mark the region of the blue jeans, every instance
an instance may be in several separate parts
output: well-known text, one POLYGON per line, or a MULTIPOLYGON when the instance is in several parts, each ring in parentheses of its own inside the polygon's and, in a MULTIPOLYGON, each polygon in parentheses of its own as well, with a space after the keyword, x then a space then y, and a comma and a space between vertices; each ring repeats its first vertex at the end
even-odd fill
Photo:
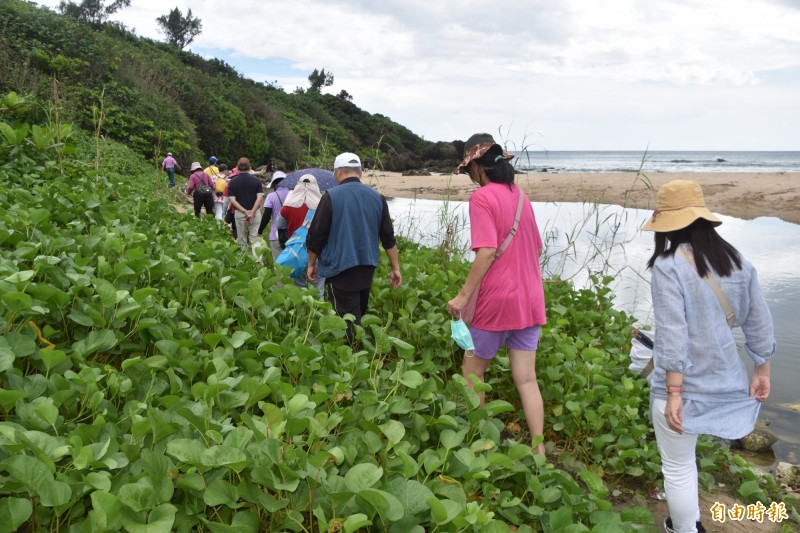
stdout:
POLYGON ((169 167, 165 169, 165 170, 169 178, 169 187, 174 189, 175 185, 175 171, 174 167, 170 168, 169 167))

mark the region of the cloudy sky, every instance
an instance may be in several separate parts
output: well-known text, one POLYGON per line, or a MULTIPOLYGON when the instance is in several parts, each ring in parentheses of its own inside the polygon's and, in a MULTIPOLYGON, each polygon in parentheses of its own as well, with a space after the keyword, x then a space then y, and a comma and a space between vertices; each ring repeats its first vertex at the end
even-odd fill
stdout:
MULTIPOLYGON (((328 92, 347 91, 359 107, 391 118, 431 141, 462 139, 477 131, 487 131, 508 140, 510 147, 555 150, 800 150, 800 0, 497 0, 490 2, 439 0, 135 0, 114 17, 141 36, 163 40, 155 20, 175 6, 201 19, 203 31, 188 48, 203 56, 223 59, 248 78, 276 83, 288 92, 308 85, 307 75, 315 68, 324 68, 336 77, 328 92)), ((40 4, 55 7, 59 0, 39 0, 40 4)))

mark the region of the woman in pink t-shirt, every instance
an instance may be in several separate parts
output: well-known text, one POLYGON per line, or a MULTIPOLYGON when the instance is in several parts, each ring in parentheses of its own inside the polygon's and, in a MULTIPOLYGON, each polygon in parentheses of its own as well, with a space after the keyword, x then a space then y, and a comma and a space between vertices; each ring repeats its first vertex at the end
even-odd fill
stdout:
MULTIPOLYGON (((480 187, 471 196, 469 206, 472 248, 476 256, 464 285, 456 297, 448 302, 448 310, 455 318, 460 316, 474 292, 478 291, 474 315, 469 328, 475 348, 464 353, 463 373, 469 385, 471 373, 483 381, 485 372, 501 346, 507 345, 514 382, 520 396, 530 433, 536 443, 534 451, 543 454, 545 450, 542 440, 534 438, 543 435, 543 402, 536 378, 535 357, 541 326, 546 323, 544 294, 539 263, 542 242, 530 201, 522 190, 514 184, 515 168, 508 162, 512 157, 488 134, 474 134, 465 145, 465 157, 455 172, 466 169, 472 181, 480 187), (523 202, 519 221, 513 237, 504 251, 498 252, 515 223, 521 194, 523 202)), ((479 392, 480 402, 484 405, 484 394, 479 392)))

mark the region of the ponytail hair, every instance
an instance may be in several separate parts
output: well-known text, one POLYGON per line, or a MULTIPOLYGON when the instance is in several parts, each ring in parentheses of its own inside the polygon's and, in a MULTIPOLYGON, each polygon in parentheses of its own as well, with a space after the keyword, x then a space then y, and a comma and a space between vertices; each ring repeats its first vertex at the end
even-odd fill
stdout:
POLYGON ((474 161, 483 167, 489 180, 494 183, 506 184, 510 185, 514 183, 515 173, 514 168, 503 153, 503 149, 499 144, 495 144, 482 156, 474 161))

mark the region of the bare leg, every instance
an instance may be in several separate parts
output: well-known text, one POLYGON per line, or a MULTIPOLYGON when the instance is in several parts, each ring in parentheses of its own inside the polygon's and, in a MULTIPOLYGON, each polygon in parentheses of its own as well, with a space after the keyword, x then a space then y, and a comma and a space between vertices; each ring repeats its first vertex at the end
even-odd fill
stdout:
MULTIPOLYGON (((535 369, 535 351, 528 351, 513 349, 509 349, 509 358, 514 382, 520 396, 527 424, 532 437, 543 435, 543 423, 544 417, 542 397, 538 385, 535 369)), ((545 449, 542 442, 533 450, 537 453, 545 454, 545 449)))
MULTIPOLYGON (((473 374, 483 382, 485 372, 492 360, 483 359, 477 356, 471 351, 465 351, 463 362, 462 373, 471 389, 473 386, 472 381, 469 376, 473 374)), ((485 405, 485 392, 479 392, 478 394, 481 408, 485 405)))

